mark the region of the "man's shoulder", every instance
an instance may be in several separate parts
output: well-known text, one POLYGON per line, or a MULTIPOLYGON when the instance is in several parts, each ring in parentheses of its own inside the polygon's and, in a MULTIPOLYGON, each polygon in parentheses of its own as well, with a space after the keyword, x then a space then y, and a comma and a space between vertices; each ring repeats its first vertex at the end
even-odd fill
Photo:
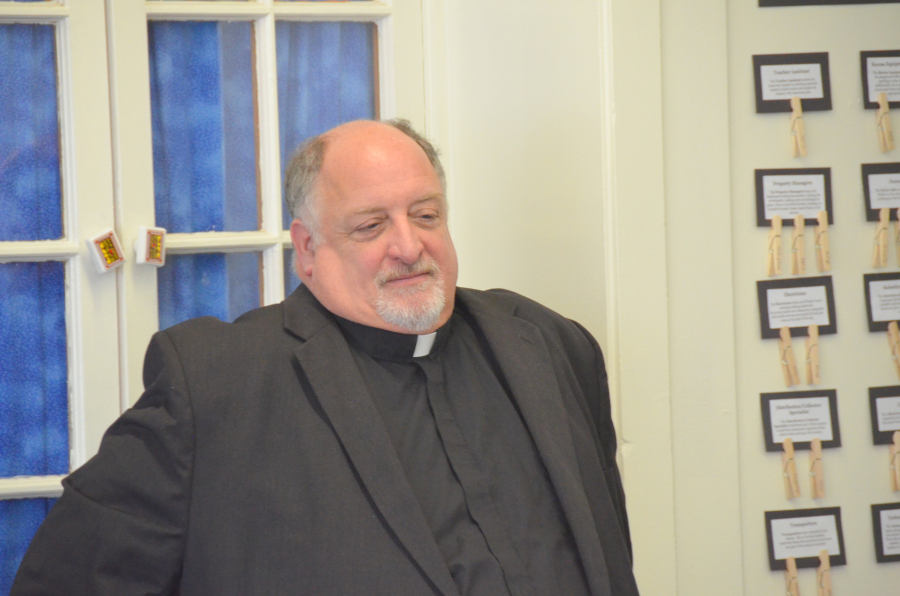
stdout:
POLYGON ((483 331, 492 331, 495 337, 503 337, 504 333, 497 330, 503 327, 509 329, 514 320, 535 327, 545 343, 555 367, 559 370, 573 370, 579 378, 595 384, 597 379, 605 375, 605 365, 599 344, 583 326, 559 313, 529 298, 505 289, 494 289, 485 291, 457 288, 457 300, 470 314, 483 331))
POLYGON ((579 324, 534 300, 512 291, 498 288, 484 291, 465 288, 457 288, 457 296, 461 303, 471 312, 481 312, 511 316, 528 322, 535 325, 545 334, 550 333, 574 341, 583 341, 589 337, 585 329, 579 324))
POLYGON ((249 381, 276 367, 285 367, 297 341, 285 332, 283 309, 281 303, 252 310, 239 317, 233 322, 225 322, 214 317, 201 317, 187 320, 162 330, 155 334, 148 347, 144 363, 144 376, 145 386, 152 382, 163 368, 174 363, 191 379, 202 384, 219 384, 226 380, 234 386, 237 382, 232 376, 236 375, 243 381, 249 381))
POLYGON ((508 314, 522 318, 544 317, 553 319, 569 320, 558 313, 534 300, 510 290, 498 288, 486 290, 478 290, 459 287, 457 291, 457 296, 468 309, 479 309, 508 314))
POLYGON ((239 365, 271 358, 272 354, 283 349, 291 341, 284 329, 284 311, 282 303, 255 309, 243 314, 232 322, 226 322, 211 316, 200 317, 187 320, 162 330, 156 334, 148 349, 146 363, 154 360, 160 349, 173 351, 185 366, 206 367, 217 370, 222 366, 239 365))
POLYGON ((243 314, 232 322, 226 322, 212 316, 206 316, 189 319, 162 330, 167 336, 184 340, 195 338, 223 337, 234 336, 238 337, 247 334, 256 334, 263 330, 280 330, 283 326, 283 305, 278 304, 257 308, 243 314))
POLYGON ((214 363, 241 363, 262 361, 280 363, 301 343, 308 340, 331 321, 306 287, 301 285, 282 302, 254 309, 242 314, 232 322, 226 322, 214 317, 201 317, 190 319, 167 328, 155 335, 148 356, 155 351, 156 347, 171 348, 181 358, 202 366, 214 363))

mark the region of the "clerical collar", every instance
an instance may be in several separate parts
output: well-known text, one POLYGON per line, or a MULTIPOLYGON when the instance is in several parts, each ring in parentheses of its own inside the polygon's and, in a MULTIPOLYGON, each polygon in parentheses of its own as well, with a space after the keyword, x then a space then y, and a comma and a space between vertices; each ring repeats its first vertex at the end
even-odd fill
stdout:
POLYGON ((345 319, 339 316, 334 316, 345 336, 352 344, 373 358, 398 362, 407 362, 416 357, 423 357, 438 351, 449 331, 452 318, 434 333, 424 335, 404 334, 368 326, 345 319))

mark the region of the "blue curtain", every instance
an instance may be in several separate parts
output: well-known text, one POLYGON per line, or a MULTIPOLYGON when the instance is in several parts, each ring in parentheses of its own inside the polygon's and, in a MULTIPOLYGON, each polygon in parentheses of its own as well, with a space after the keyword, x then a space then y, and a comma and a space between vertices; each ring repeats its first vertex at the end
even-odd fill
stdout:
POLYGON ((245 231, 258 229, 256 136, 253 105, 252 24, 248 22, 182 22, 152 21, 148 24, 156 223, 170 232, 245 231))
MULTIPOLYGON (((19 475, 62 474, 68 472, 68 422, 66 370, 64 264, 56 262, 0 264, 0 360, 0 454, 0 478, 19 475)), ((4 209, 0 224, 0 240, 36 240, 61 238, 62 234, 59 143, 54 25, 0 25, 0 117, 0 197, 4 209)))
POLYGON ((4 595, 9 594, 16 571, 32 538, 56 499, 21 499, 0 501, 0 534, 3 538, 0 542, 0 594, 4 595))
MULTIPOLYGON (((171 232, 246 231, 259 229, 253 71, 253 30, 250 22, 178 22, 152 21, 149 25, 151 92, 156 223, 171 232)), ((192 317, 210 315, 228 321, 259 305, 259 253, 216 254, 170 255, 158 276, 160 325, 162 329, 192 317)))
POLYGON ((0 472, 0 476, 66 474, 69 470, 69 456, 64 264, 59 262, 0 264, 0 341, 0 472))
POLYGON ((17 241, 57 239, 62 237, 62 216, 59 137, 54 25, 0 24, 0 117, 0 202, 3 206, 3 216, 0 220, 0 241, 17 241))
MULTIPOLYGON (((307 22, 279 21, 276 25, 276 35, 280 132, 282 171, 295 147, 307 138, 321 133, 343 122, 376 117, 375 44, 376 29, 373 23, 347 22, 307 22)), ((285 206, 283 226, 289 229, 291 218, 285 206)))
MULTIPOLYGON (((63 474, 69 472, 69 463, 64 264, 57 262, 0 264, 0 378, 0 476, 63 474)), ((0 223, 0 242, 57 239, 63 237, 55 37, 54 25, 0 24, 0 157, 0 205, 4 206, 0 223)), ((0 594, 8 594, 15 572, 31 538, 48 511, 50 499, 0 501, 0 594)))

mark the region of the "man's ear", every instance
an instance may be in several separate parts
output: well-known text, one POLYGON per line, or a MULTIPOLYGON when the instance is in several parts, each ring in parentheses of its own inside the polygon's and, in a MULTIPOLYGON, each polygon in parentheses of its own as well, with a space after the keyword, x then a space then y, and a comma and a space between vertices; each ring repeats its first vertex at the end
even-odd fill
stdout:
POLYGON ((312 235, 305 224, 299 219, 294 219, 291 224, 290 233, 296 256, 295 265, 297 273, 301 280, 306 281, 312 277, 316 246, 312 235))

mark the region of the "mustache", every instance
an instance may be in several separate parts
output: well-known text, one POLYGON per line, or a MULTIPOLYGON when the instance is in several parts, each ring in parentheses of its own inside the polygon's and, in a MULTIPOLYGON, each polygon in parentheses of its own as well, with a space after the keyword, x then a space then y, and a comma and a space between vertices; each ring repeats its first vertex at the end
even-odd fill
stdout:
POLYGON ((375 282, 377 287, 382 287, 387 283, 396 279, 417 275, 427 274, 433 277, 440 274, 440 270, 436 261, 431 258, 422 258, 411 264, 401 264, 383 269, 376 275, 375 282))

